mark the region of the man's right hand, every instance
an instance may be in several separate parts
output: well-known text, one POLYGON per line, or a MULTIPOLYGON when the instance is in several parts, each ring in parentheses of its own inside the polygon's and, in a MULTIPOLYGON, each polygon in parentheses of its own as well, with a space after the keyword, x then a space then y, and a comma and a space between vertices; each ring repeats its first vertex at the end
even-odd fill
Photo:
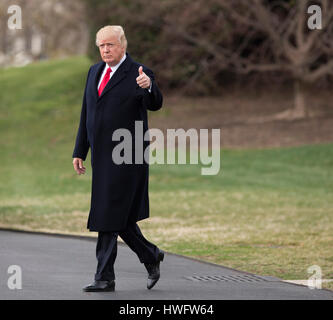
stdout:
POLYGON ((74 170, 80 175, 80 174, 84 174, 86 169, 83 165, 83 160, 80 158, 74 158, 73 161, 74 170))

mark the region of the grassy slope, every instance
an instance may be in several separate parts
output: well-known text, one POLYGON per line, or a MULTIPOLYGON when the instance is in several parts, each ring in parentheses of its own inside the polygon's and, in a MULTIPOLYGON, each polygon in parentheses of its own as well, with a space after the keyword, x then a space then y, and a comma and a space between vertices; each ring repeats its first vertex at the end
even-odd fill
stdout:
MULTIPOLYGON (((316 264, 322 268, 324 278, 333 278, 333 257, 331 248, 333 244, 333 144, 292 148, 259 150, 222 150, 222 170, 218 176, 200 176, 200 166, 190 165, 151 165, 150 193, 151 203, 151 219, 140 222, 145 234, 164 249, 178 253, 200 258, 247 271, 277 276, 286 279, 308 279, 307 267, 316 264)), ((24 68, 0 70, 0 133, 1 137, 0 172, 0 226, 34 230, 45 230, 84 234, 90 197, 91 170, 89 164, 86 176, 77 176, 72 168, 71 157, 78 121, 84 84, 89 64, 87 58, 82 57, 31 65, 24 68)))

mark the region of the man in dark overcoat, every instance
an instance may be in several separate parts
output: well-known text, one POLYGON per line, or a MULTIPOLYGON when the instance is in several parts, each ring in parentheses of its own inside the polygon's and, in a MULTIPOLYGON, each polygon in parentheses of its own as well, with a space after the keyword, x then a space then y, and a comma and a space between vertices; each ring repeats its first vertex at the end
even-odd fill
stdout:
POLYGON ((124 241, 137 255, 148 271, 147 289, 151 289, 156 283, 160 276, 160 262, 164 257, 164 252, 144 238, 136 222, 149 217, 148 178, 149 164, 142 158, 138 157, 138 150, 145 150, 149 144, 136 129, 141 127, 144 132, 148 131, 147 110, 159 110, 162 106, 162 95, 155 81, 153 73, 150 69, 134 61, 126 51, 127 47, 127 42, 123 28, 119 26, 105 26, 96 33, 96 44, 99 48, 102 61, 90 67, 86 82, 79 126, 73 153, 73 164, 75 171, 79 174, 85 174, 84 161, 90 148, 91 152, 92 182, 91 203, 87 226, 88 230, 99 232, 96 246, 97 268, 93 283, 83 288, 84 291, 115 291, 114 263, 117 255, 117 240, 118 234, 124 241), (126 141, 122 155, 116 155, 115 150, 119 150, 120 139, 114 135, 118 130, 124 130, 130 134, 130 139, 126 141), (126 161, 118 162, 123 155, 126 161), (131 156, 126 158, 124 153, 131 156))

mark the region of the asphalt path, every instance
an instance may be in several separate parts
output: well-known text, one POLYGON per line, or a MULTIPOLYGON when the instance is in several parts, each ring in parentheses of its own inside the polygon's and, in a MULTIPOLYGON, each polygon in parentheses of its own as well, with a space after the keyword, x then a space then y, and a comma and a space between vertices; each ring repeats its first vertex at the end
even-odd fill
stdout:
POLYGON ((310 289, 309 287, 284 282, 277 278, 247 273, 217 265, 188 258, 166 252, 164 260, 161 264, 161 278, 154 288, 150 290, 146 290, 147 272, 134 253, 124 243, 118 242, 118 252, 115 265, 116 283, 116 291, 104 293, 87 293, 82 291, 82 287, 92 282, 96 266, 95 247, 96 239, 30 233, 0 230, 0 300, 83 300, 87 299, 110 300, 277 300, 333 300, 333 292, 328 290, 310 289))

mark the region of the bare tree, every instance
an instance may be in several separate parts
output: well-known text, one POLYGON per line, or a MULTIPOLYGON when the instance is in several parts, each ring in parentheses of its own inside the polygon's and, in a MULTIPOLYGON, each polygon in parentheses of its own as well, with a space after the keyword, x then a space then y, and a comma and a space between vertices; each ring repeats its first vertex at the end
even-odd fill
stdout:
POLYGON ((87 48, 89 33, 85 20, 86 16, 85 4, 80 0, 67 1, 65 0, 16 0, 14 4, 20 6, 22 13, 22 29, 16 30, 9 30, 7 26, 7 21, 9 17, 7 11, 9 6, 13 4, 13 1, 7 0, 2 0, 0 6, 0 19, 1 31, 0 53, 6 57, 3 64, 8 65, 16 62, 18 56, 25 56, 24 62, 33 60, 37 60, 43 57, 56 57, 74 54, 85 54, 87 48), (18 46, 16 44, 24 44, 18 46))
POLYGON ((7 23, 8 19, 8 15, 7 11, 10 4, 10 1, 8 0, 4 0, 0 2, 0 39, 1 37, 0 44, 0 53, 4 54, 7 52, 8 48, 8 37, 7 39, 8 28, 7 23))
POLYGON ((169 31, 180 36, 184 39, 209 52, 220 68, 231 69, 240 74, 249 74, 253 72, 281 72, 289 74, 294 79, 295 93, 294 109, 279 114, 278 117, 292 119, 306 117, 308 113, 305 97, 306 88, 308 84, 312 84, 325 76, 333 74, 333 1, 323 0, 317 2, 322 10, 322 29, 310 30, 307 23, 309 17, 308 8, 313 1, 304 0, 290 1, 276 1, 254 0, 249 1, 233 0, 206 0, 207 5, 213 6, 221 14, 215 18, 223 21, 228 21, 228 26, 233 25, 231 41, 238 37, 236 44, 229 41, 229 37, 221 37, 211 41, 206 37, 196 35, 189 29, 184 27, 184 23, 174 25, 169 22, 169 31))
POLYGON ((278 0, 274 1, 264 0, 185 0, 181 1, 175 0, 160 1, 138 0, 134 3, 123 0, 114 0, 109 16, 110 21, 123 23, 134 39, 130 44, 132 49, 142 57, 149 59, 163 73, 159 76, 162 84, 170 84, 182 90, 206 94, 210 91, 218 94, 221 76, 227 71, 240 75, 252 75, 257 74, 278 75, 286 79, 292 79, 294 84, 294 108, 278 115, 277 117, 293 119, 308 116, 305 94, 308 86, 332 74, 333 66, 333 0, 320 0, 316 2, 322 8, 322 29, 310 30, 307 23, 310 16, 307 9, 314 1, 304 0, 278 0))

